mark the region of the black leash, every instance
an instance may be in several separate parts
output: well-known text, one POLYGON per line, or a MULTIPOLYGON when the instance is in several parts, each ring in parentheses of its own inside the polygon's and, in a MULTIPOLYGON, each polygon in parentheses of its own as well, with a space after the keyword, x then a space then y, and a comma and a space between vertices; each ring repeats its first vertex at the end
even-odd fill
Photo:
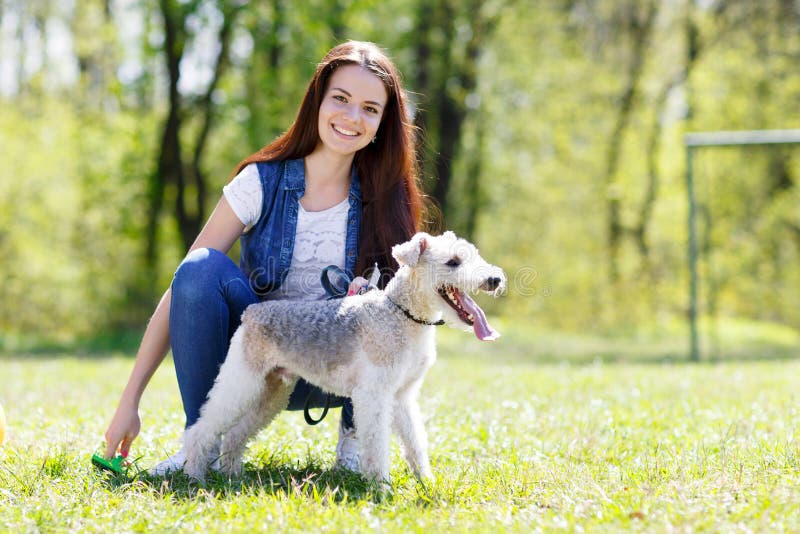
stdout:
POLYGON ((326 394, 326 401, 319 419, 313 419, 309 411, 311 407, 310 405, 314 390, 312 389, 307 398, 304 407, 304 418, 307 424, 311 426, 317 425, 319 423, 325 418, 328 412, 330 406, 331 398, 331 393, 326 394))
POLYGON ((334 265, 329 265, 322 270, 320 282, 328 296, 328 300, 342 298, 346 297, 351 281, 351 277, 342 269, 334 265), (338 283, 331 282, 330 274, 332 273, 338 277, 338 283))
MULTIPOLYGON (((347 295, 351 281, 351 277, 343 270, 337 266, 333 265, 329 265, 322 270, 320 281, 323 287, 328 296, 328 300, 343 298, 347 295), (338 284, 331 281, 331 273, 338 277, 338 284)), ((311 389, 304 405, 304 418, 307 424, 311 426, 319 424, 326 416, 330 407, 332 395, 327 393, 324 407, 319 419, 314 419, 310 413, 312 398, 315 390, 311 389)), ((379 271, 376 265, 367 289, 359 292, 365 292, 376 287, 379 271)))

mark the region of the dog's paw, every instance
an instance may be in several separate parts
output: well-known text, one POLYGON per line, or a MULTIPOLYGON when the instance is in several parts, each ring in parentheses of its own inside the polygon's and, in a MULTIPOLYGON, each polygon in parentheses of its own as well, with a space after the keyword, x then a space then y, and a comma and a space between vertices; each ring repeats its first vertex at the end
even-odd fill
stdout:
POLYGON ((422 480, 431 479, 433 476, 432 471, 429 460, 426 454, 422 454, 420 458, 416 459, 416 462, 410 464, 418 479, 422 480))
POLYGON ((203 465, 199 465, 196 463, 187 461, 184 467, 184 473, 191 479, 202 484, 205 482, 206 467, 203 465))
POLYGON ((424 468, 417 470, 416 474, 417 478, 424 481, 433 479, 433 475, 431 470, 429 466, 426 468, 424 468))
POLYGON ((230 477, 240 477, 243 471, 243 463, 240 456, 231 454, 223 454, 219 459, 219 472, 230 477))
POLYGON ((392 483, 388 469, 384 470, 377 468, 372 469, 368 466, 364 466, 362 465, 360 470, 362 477, 379 486, 384 486, 391 487, 392 483))

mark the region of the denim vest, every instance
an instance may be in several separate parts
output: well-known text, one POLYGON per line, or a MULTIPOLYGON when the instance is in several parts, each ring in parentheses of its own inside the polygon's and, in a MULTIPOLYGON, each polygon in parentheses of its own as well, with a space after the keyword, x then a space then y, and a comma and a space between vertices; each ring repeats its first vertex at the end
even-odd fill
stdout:
MULTIPOLYGON (((305 193, 305 171, 303 159, 281 161, 262 162, 257 164, 263 192, 263 202, 260 218, 252 228, 240 238, 241 246, 240 266, 255 293, 262 296, 279 288, 287 275, 293 253, 298 218, 299 200, 305 193)), ((354 167, 351 172, 345 248, 345 272, 353 278, 358 252, 358 242, 362 216, 362 199, 358 177, 354 167)))

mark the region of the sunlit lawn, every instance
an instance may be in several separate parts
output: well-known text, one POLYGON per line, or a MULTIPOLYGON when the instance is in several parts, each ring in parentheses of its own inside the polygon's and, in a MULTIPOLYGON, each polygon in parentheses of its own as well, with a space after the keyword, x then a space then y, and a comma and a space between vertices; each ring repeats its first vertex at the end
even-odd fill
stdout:
MULTIPOLYGON (((421 399, 427 421, 435 480, 423 485, 410 476, 395 449, 393 453, 394 493, 382 496, 358 478, 333 471, 336 413, 317 427, 307 427, 299 413, 285 413, 251 445, 245 478, 231 481, 212 476, 206 489, 191 485, 182 474, 165 480, 145 478, 129 482, 99 474, 88 461, 99 444, 133 360, 120 354, 0 354, 1 400, 9 420, 6 442, 0 449, 0 531, 116 531, 171 530, 200 531, 440 531, 625 530, 796 531, 800 522, 800 458, 798 400, 800 361, 788 357, 759 361, 752 358, 690 365, 642 346, 639 359, 633 344, 615 341, 623 358, 612 358, 608 346, 596 340, 541 338, 504 324, 509 334, 490 347, 463 333, 442 332, 440 362, 430 371, 421 399), (559 361, 559 342, 566 356, 559 361)), ((144 469, 177 449, 183 419, 171 364, 160 368, 142 404, 143 430, 132 451, 144 469)))

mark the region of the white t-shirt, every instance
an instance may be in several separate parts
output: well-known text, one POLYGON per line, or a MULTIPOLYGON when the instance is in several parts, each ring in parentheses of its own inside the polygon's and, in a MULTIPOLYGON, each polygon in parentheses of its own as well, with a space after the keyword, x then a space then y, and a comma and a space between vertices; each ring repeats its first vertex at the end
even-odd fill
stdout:
POLYGON ((256 164, 249 164, 229 183, 223 187, 223 194, 234 212, 245 227, 244 233, 248 232, 260 217, 263 203, 263 192, 258 170, 256 164))
MULTIPOLYGON (((322 300, 328 297, 321 285, 320 276, 323 268, 329 265, 335 265, 344 269, 345 261, 345 247, 349 202, 347 198, 338 204, 325 210, 313 212, 306 211, 300 204, 298 208, 298 218, 292 258, 286 278, 279 289, 264 296, 269 300, 322 300)), ((245 227, 245 232, 249 231, 259 220, 263 205, 263 192, 257 166, 249 163, 230 183, 223 187, 223 194, 234 212, 245 227)))

